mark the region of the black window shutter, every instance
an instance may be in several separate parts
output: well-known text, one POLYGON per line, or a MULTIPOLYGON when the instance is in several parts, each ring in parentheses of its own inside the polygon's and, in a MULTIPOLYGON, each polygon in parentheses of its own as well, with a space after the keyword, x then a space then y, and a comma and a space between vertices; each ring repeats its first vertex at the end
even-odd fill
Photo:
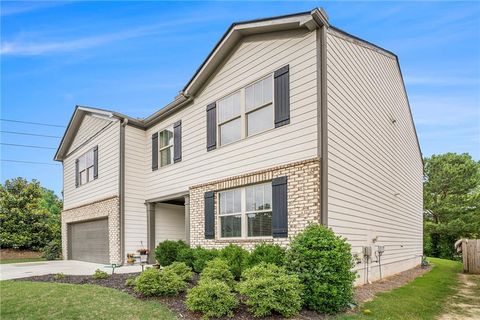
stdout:
POLYGON ((214 103, 209 104, 206 109, 207 113, 207 151, 210 151, 216 149, 216 144, 217 136, 216 138, 217 133, 216 126, 216 102, 212 102, 214 103))
POLYGON ((274 113, 275 126, 276 128, 290 123, 290 98, 289 75, 289 64, 279 69, 274 72, 274 104, 275 108, 274 113))
POLYGON ((94 164, 94 179, 97 179, 98 177, 98 146, 95 146, 93 150, 94 164))
POLYGON ((181 120, 180 120, 175 123, 173 127, 174 131, 174 163, 180 162, 182 159, 182 125, 181 120))
POLYGON ((158 132, 157 132, 152 135, 152 171, 158 169, 158 132))
POLYGON ((76 159, 75 164, 75 186, 78 187, 79 185, 79 159, 76 159))
POLYGON ((204 221, 205 225, 205 239, 214 239, 215 235, 215 215, 214 196, 214 192, 212 191, 208 191, 210 192, 205 192, 204 197, 205 202, 204 209, 204 213, 205 217, 204 221))
POLYGON ((287 178, 286 176, 280 177, 272 179, 272 236, 275 238, 284 238, 288 237, 288 211, 287 207, 288 203, 287 196, 287 178))

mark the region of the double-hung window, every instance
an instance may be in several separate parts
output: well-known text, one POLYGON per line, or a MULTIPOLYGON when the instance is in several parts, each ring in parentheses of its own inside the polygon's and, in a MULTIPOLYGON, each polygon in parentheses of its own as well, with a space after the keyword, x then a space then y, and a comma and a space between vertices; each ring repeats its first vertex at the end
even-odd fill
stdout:
POLYGON ((159 132, 159 144, 160 162, 160 166, 165 166, 170 164, 173 163, 173 158, 174 154, 173 150, 174 142, 174 138, 173 127, 169 127, 169 128, 163 130, 159 132))
POLYGON ((217 112, 219 145, 225 145, 249 136, 265 131, 274 127, 274 122, 273 99, 272 95, 273 89, 273 76, 270 75, 222 99, 217 102, 217 112))
POLYGON ((77 159, 78 163, 78 184, 81 185, 94 180, 94 149, 91 149, 77 159))
POLYGON ((219 192, 218 202, 219 224, 220 234, 221 238, 238 238, 261 237, 270 237, 272 234, 272 190, 271 183, 264 183, 235 189, 223 191, 219 192))
POLYGON ((273 128, 273 101, 272 94, 273 88, 272 77, 269 76, 245 88, 246 101, 247 137, 263 131, 273 128))
POLYGON ((219 129, 220 145, 225 145, 240 139, 241 137, 241 114, 240 91, 233 94, 222 99, 218 101, 218 117, 219 129))

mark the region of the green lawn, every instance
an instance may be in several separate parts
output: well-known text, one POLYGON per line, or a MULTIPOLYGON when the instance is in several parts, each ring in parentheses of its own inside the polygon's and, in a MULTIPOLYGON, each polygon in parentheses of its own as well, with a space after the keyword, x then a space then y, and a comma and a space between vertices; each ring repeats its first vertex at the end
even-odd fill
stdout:
POLYGON ((0 281, 0 288, 1 299, 0 306, 0 319, 127 319, 176 319, 175 315, 164 306, 156 302, 140 300, 120 291, 93 285, 78 285, 51 283, 14 281, 0 281))
POLYGON ((9 264, 14 263, 31 262, 43 261, 46 259, 39 257, 35 258, 26 258, 8 259, 2 259, 0 260, 0 264, 9 264))
POLYGON ((355 319, 433 319, 443 312, 449 297, 454 295, 459 284, 458 278, 458 274, 462 269, 461 263, 453 261, 433 258, 428 259, 434 266, 431 271, 416 279, 404 286, 385 293, 378 294, 372 301, 366 303, 362 306, 362 310, 367 309, 371 311, 370 315, 359 314, 339 317, 343 320, 355 319))

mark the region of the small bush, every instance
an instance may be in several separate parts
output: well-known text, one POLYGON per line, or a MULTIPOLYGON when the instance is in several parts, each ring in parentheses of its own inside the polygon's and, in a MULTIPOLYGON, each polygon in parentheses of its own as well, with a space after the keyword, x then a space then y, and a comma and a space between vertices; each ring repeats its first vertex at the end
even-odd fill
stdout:
POLYGON ((65 278, 66 277, 64 273, 58 273, 53 276, 54 280, 61 280, 65 278))
POLYGON ((273 264, 262 263, 245 271, 242 276, 243 280, 237 287, 239 293, 246 296, 246 304, 254 316, 261 317, 271 315, 273 311, 278 313, 285 317, 289 317, 299 313, 302 306, 302 297, 303 287, 299 279, 296 275, 289 275, 283 267, 279 267, 273 264))
POLYGON ((189 247, 185 248, 180 249, 177 255, 177 259, 176 261, 185 263, 188 266, 193 269, 194 269, 194 259, 195 261, 194 253, 194 249, 189 247))
POLYGON ((93 279, 98 280, 105 279, 109 278, 109 275, 105 272, 99 269, 96 269, 96 270, 93 275, 92 274, 93 279))
POLYGON ((231 244, 223 248, 220 252, 220 257, 227 261, 229 266, 230 270, 236 279, 239 279, 243 271, 247 264, 247 260, 249 255, 248 251, 237 245, 231 244))
POLYGON ((238 305, 238 301, 234 293, 232 293, 228 285, 218 280, 211 280, 206 279, 199 281, 198 285, 190 290, 187 295, 185 302, 189 310, 203 313, 203 318, 207 319, 211 317, 233 316, 233 309, 238 305))
POLYGON ((302 232, 297 235, 292 241, 286 255, 287 269, 298 276, 305 287, 303 298, 307 307, 312 310, 323 313, 334 313, 342 310, 346 308, 353 298, 353 283, 355 279, 355 273, 351 271, 354 264, 351 252, 351 248, 345 239, 335 235, 332 230, 317 224, 311 224, 302 232))
POLYGON ((226 261, 220 258, 215 258, 207 263, 204 269, 201 274, 201 280, 207 279, 210 280, 218 280, 226 283, 229 287, 233 288, 234 284, 234 275, 230 272, 229 267, 226 261))
POLYGON ((170 265, 164 268, 163 271, 170 271, 176 274, 184 281, 190 281, 193 275, 192 269, 182 262, 175 262, 170 265))
POLYGON ((206 249, 201 247, 197 247, 193 249, 192 250, 194 259, 193 264, 193 270, 198 273, 202 272, 208 261, 210 261, 219 256, 219 251, 215 249, 206 249))
POLYGON ((281 267, 284 263, 285 253, 285 249, 277 244, 272 244, 262 243, 256 245, 254 249, 250 254, 248 260, 248 265, 251 267, 261 263, 261 262, 274 264, 281 267))
POLYGON ((135 282, 135 291, 139 292, 146 296, 151 296, 174 295, 185 290, 187 287, 187 283, 183 281, 181 277, 171 270, 160 270, 153 268, 149 268, 140 274, 137 278, 135 282))
POLYGON ((184 248, 188 248, 188 246, 185 242, 181 240, 175 241, 169 240, 165 240, 158 245, 155 250, 155 257, 159 264, 163 266, 167 266, 171 264, 177 260, 179 251, 184 248))
POLYGON ((136 283, 136 277, 131 277, 127 278, 125 282, 125 286, 130 287, 135 287, 136 283))
POLYGON ((58 240, 52 240, 44 247, 42 251, 43 251, 42 257, 46 259, 47 260, 55 260, 60 258, 61 256, 62 249, 61 242, 58 240))

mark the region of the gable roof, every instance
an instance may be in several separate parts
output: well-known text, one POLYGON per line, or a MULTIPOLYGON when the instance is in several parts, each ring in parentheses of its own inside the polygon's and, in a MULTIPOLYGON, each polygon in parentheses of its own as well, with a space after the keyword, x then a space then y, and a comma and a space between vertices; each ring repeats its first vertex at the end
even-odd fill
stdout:
POLYGON ((174 113, 192 102, 196 95, 235 46, 243 37, 251 35, 278 31, 282 31, 303 28, 310 30, 314 30, 320 27, 325 26, 385 53, 390 55, 398 61, 398 57, 393 53, 367 41, 356 37, 348 33, 329 24, 328 17, 323 8, 314 8, 313 10, 304 12, 286 15, 232 23, 224 34, 175 99, 171 102, 151 115, 143 119, 133 118, 113 111, 97 108, 81 106, 76 106, 75 110, 70 121, 54 158, 56 161, 62 161, 68 150, 85 114, 90 113, 104 116, 121 120, 126 120, 128 124, 142 129, 146 129, 156 124, 169 115, 174 113))
POLYGON ((103 109, 88 107, 80 106, 76 106, 73 114, 70 120, 54 157, 54 160, 58 161, 62 161, 67 153, 81 124, 83 120, 86 115, 92 114, 111 119, 125 120, 132 125, 143 128, 143 124, 141 120, 137 119, 112 111, 103 109))

